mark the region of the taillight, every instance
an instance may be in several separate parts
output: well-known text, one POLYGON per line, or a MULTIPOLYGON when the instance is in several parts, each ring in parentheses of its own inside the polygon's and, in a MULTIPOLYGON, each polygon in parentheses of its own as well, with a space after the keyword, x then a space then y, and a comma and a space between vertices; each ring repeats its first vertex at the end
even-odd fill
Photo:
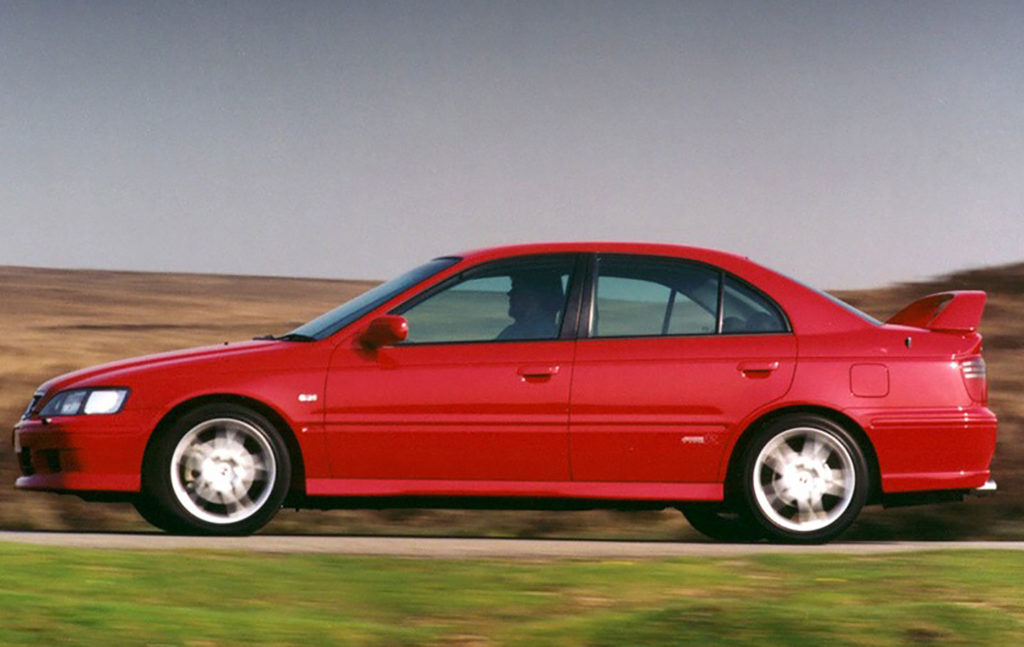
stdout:
POLYGON ((973 400, 980 403, 987 403, 987 377, 986 364, 984 360, 981 356, 977 356, 970 359, 962 361, 960 365, 963 379, 968 393, 973 400))

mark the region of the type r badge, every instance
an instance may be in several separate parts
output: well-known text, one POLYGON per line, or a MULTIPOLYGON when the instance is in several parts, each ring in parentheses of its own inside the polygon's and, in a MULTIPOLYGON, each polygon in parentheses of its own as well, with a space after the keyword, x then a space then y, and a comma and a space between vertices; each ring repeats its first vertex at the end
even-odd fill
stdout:
POLYGON ((318 398, 317 394, 313 393, 300 393, 298 396, 298 402, 317 402, 318 398))

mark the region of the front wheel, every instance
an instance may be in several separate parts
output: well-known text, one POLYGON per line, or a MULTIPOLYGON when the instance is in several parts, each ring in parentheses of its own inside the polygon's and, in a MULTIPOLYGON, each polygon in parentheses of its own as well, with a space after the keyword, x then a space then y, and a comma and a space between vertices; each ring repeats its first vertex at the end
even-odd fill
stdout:
POLYGON ((285 445, 276 429, 262 416, 244 407, 225 404, 204 406, 186 415, 153 442, 143 468, 143 516, 167 531, 203 534, 230 535, 251 534, 270 521, 283 503, 291 478, 290 463, 285 445))
POLYGON ((744 454, 743 494, 749 515, 772 539, 798 543, 824 543, 838 536, 853 523, 866 501, 868 490, 868 472, 863 453, 855 439, 841 426, 827 419, 812 415, 793 415, 778 419, 757 433, 744 454))

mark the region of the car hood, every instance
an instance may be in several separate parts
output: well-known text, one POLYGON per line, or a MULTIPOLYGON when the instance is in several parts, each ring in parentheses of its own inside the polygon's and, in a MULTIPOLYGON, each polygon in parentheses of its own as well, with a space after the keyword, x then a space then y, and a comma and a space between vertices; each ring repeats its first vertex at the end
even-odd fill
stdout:
POLYGON ((79 386, 90 386, 99 385, 109 377, 112 381, 109 385, 113 386, 118 385, 133 372, 182 364, 200 362, 205 363, 237 358, 258 353, 262 353, 289 345, 290 343, 270 340, 255 340, 243 342, 227 342, 223 344, 161 353, 137 357, 94 366, 64 374, 47 381, 40 386, 38 390, 46 392, 79 386))

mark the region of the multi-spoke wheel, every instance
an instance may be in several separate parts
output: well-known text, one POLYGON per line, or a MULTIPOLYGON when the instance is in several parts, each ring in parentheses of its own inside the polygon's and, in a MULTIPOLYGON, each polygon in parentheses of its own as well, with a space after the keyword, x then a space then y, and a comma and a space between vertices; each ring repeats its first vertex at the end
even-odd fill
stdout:
POLYGON ((290 478, 290 465, 285 446, 276 430, 266 419, 252 411, 233 405, 212 405, 198 409, 179 420, 167 433, 156 439, 144 467, 144 496, 136 506, 146 518, 165 530, 217 534, 248 534, 263 526, 276 514, 286 494, 290 478))
POLYGON ((782 417, 759 432, 747 449, 744 462, 743 491, 750 515, 772 538, 787 541, 814 543, 827 541, 839 535, 855 520, 866 500, 868 480, 866 462, 858 444, 845 429, 829 420, 816 416, 802 415, 782 417))

